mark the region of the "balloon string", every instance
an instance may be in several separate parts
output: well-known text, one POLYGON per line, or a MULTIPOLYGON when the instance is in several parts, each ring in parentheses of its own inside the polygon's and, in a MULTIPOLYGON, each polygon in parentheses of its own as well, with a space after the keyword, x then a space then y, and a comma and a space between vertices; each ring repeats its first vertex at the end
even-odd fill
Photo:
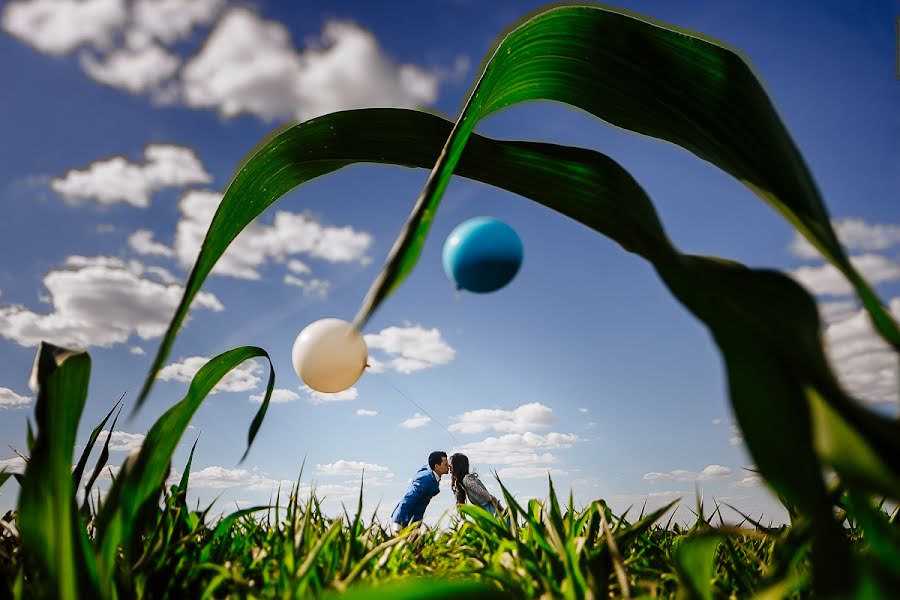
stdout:
POLYGON ((383 381, 392 388, 399 394, 407 400, 426 416, 445 430, 453 441, 458 449, 462 446, 449 429, 436 419, 416 402, 404 393, 391 382, 387 377, 385 373, 381 374, 379 374, 379 378, 383 378, 383 381))

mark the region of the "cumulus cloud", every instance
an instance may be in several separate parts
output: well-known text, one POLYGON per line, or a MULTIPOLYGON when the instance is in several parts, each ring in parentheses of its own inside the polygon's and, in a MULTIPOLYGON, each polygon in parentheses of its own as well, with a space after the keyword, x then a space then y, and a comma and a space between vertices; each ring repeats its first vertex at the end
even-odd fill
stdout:
MULTIPOLYGON (((900 366, 895 352, 873 329, 867 313, 863 310, 856 310, 846 317, 834 320, 826 326, 824 339, 827 356, 840 383, 853 396, 865 402, 873 404, 885 404, 896 403, 900 394, 900 366)), ((900 321, 900 296, 890 300, 889 311, 896 320, 900 321)))
MULTIPOLYGON (((50 271, 42 280, 48 291, 52 311, 46 314, 36 313, 21 305, 0 306, 0 335, 25 346, 34 346, 44 339, 59 345, 78 347, 107 346, 125 342, 134 334, 143 339, 155 338, 163 334, 183 294, 183 287, 175 284, 165 284, 146 278, 148 269, 136 261, 126 261, 111 257, 91 257, 71 256, 66 261, 66 269, 50 271)), ((200 291, 192 306, 217 311, 223 310, 223 306, 213 294, 200 291)))
POLYGON ((142 356, 146 354, 145 350, 142 347, 138 346, 132 346, 129 350, 130 353, 135 355, 142 356))
POLYGON ((169 257, 174 255, 174 251, 167 246, 154 240, 154 233, 146 229, 140 229, 132 233, 128 239, 128 244, 136 253, 144 255, 153 255, 169 257))
MULTIPOLYGON (((295 392, 293 390, 281 388, 274 388, 270 400, 270 404, 276 404, 292 402, 300 399, 300 396, 295 392)), ((252 395, 248 398, 252 403, 261 404, 263 401, 265 394, 261 393, 257 395, 252 395)))
MULTIPOLYGON (((109 451, 130 452, 139 449, 145 438, 143 434, 130 433, 122 431, 113 431, 109 443, 109 451)), ((104 443, 110 432, 107 430, 102 430, 98 439, 104 443)))
MULTIPOLYGON (((853 288, 847 279, 837 268, 830 264, 823 264, 819 266, 805 266, 794 270, 789 273, 813 295, 837 296, 853 294, 853 288)), ((900 264, 880 255, 869 253, 850 257, 850 261, 866 280, 872 285, 900 279, 900 264)))
MULTIPOLYGON (((900 243, 900 224, 869 223, 860 218, 847 218, 840 220, 832 220, 832 225, 842 246, 850 250, 862 250, 866 251, 887 249, 900 243)), ((820 253, 798 232, 795 232, 795 236, 791 243, 790 248, 791 253, 800 258, 812 259, 821 257, 820 253)))
POLYGON ((176 73, 181 63, 180 57, 155 43, 146 43, 136 47, 127 47, 115 50, 101 59, 90 53, 82 53, 80 57, 81 66, 88 75, 97 82, 133 93, 143 92, 156 88, 176 73))
POLYGON ((545 429, 552 425, 554 420, 552 410, 547 406, 537 402, 522 405, 513 410, 489 409, 480 409, 466 412, 454 418, 457 422, 450 425, 449 430, 464 433, 479 433, 491 429, 501 432, 513 432, 522 433, 529 432, 535 429, 545 429))
POLYGON ((0 387, 0 408, 4 409, 11 408, 23 408, 28 406, 33 401, 33 397, 19 395, 9 388, 4 387, 0 387))
POLYGON ((304 296, 322 299, 326 299, 332 282, 316 278, 308 279, 302 279, 290 274, 286 274, 283 280, 285 284, 291 285, 302 289, 304 296))
POLYGON ((315 405, 327 403, 351 401, 356 400, 359 394, 357 388, 351 387, 344 391, 333 393, 324 393, 313 390, 307 386, 303 386, 302 389, 306 394, 309 402, 315 405))
POLYGON ((413 416, 401 422, 399 426, 404 428, 411 429, 424 427, 430 423, 432 419, 429 417, 420 413, 416 412, 413 416))
POLYGON ((40 52, 57 56, 66 54, 81 46, 89 44, 98 47, 108 46, 115 31, 124 25, 127 16, 125 0, 20 0, 5 3, 2 14, 2 27, 9 34, 30 45, 40 52))
POLYGON ((83 170, 71 169, 63 176, 52 179, 50 188, 70 200, 92 200, 101 204, 127 203, 140 208, 148 208, 152 193, 167 187, 180 187, 211 182, 211 177, 193 149, 171 144, 150 144, 144 149, 144 164, 133 163, 121 156, 95 161, 83 170))
POLYGON ((192 471, 189 478, 191 488, 220 489, 226 489, 238 487, 253 491, 271 492, 280 485, 282 488, 289 489, 294 485, 294 481, 273 479, 258 469, 251 470, 238 468, 232 469, 216 466, 212 466, 196 471, 192 471))
POLYGON ((657 472, 651 472, 643 475, 643 479, 651 482, 660 481, 703 481, 725 477, 729 475, 732 471, 731 469, 717 464, 707 466, 699 472, 688 471, 679 469, 665 473, 657 472))
POLYGON ((341 459, 333 463, 327 464, 317 464, 315 468, 317 474, 322 475, 357 475, 363 471, 370 473, 386 473, 390 471, 387 467, 376 464, 357 461, 350 461, 341 459))
POLYGON ((740 487, 758 487, 762 485, 762 480, 760 476, 754 474, 744 477, 733 485, 740 487))
POLYGON ((472 462, 493 465, 513 465, 517 466, 534 465, 545 465, 559 462, 558 458, 548 451, 552 450, 569 448, 575 443, 583 440, 575 434, 553 432, 543 435, 527 432, 525 433, 512 433, 496 437, 489 437, 480 441, 468 443, 460 447, 459 451, 467 455, 472 462))
POLYGON ((136 0, 133 9, 133 16, 135 29, 145 35, 169 44, 189 36, 194 28, 204 26, 213 22, 225 5, 225 0, 136 0))
POLYGON ((365 409, 360 408, 355 411, 355 414, 359 416, 375 416, 379 414, 378 412, 373 410, 365 409))
MULTIPOLYGON (((249 224, 232 243, 213 269, 213 273, 251 280, 260 279, 259 269, 272 259, 282 261, 291 255, 304 254, 331 262, 356 262, 367 265, 370 259, 365 255, 372 242, 372 236, 365 232, 357 231, 351 227, 334 227, 323 225, 309 215, 277 211, 272 226, 256 222, 249 224)), ((179 204, 182 216, 176 228, 175 251, 180 264, 186 268, 192 266, 198 254, 207 230, 222 197, 219 193, 208 191, 189 191, 182 198, 179 204)))
POLYGON ((363 336, 370 352, 374 349, 381 350, 392 357, 385 361, 370 357, 370 371, 377 372, 390 368, 399 373, 407 374, 431 367, 449 363, 455 358, 456 351, 443 340, 440 330, 436 328, 426 329, 418 325, 407 325, 403 327, 388 327, 376 334, 370 334, 363 336))
POLYGON ((410 107, 433 102, 437 96, 437 76, 412 65, 396 65, 382 50, 373 34, 351 23, 329 22, 324 29, 320 46, 298 52, 292 44, 289 31, 281 23, 265 20, 246 8, 232 8, 221 18, 202 49, 185 64, 181 77, 184 101, 188 106, 214 108, 226 119, 246 112, 267 120, 289 118, 306 119, 332 111, 368 106, 387 106, 410 107))
MULTIPOLYGON (((249 360, 240 364, 223 377, 210 393, 227 392, 240 392, 256 389, 261 381, 259 374, 262 370, 261 366, 254 360, 249 360)), ((163 381, 171 381, 190 382, 196 374, 211 358, 200 356, 192 356, 175 363, 171 363, 162 368, 156 378, 163 381)))

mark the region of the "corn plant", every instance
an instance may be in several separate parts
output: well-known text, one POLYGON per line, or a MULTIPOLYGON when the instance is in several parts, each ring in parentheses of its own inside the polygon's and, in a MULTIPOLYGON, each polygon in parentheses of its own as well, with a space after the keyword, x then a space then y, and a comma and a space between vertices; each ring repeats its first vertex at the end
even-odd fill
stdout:
MULTIPOLYGON (((797 593, 865 597, 897 589, 900 548, 895 520, 877 503, 900 500, 900 423, 866 409, 839 385, 825 357, 815 302, 795 281, 776 271, 753 269, 727 259, 682 253, 668 237, 646 192, 614 159, 592 150, 537 142, 496 140, 473 133, 481 118, 521 102, 546 99, 571 106, 618 127, 678 145, 737 179, 785 218, 851 281, 876 330, 894 350, 900 350, 900 330, 841 248, 814 180, 748 59, 723 42, 625 11, 596 4, 573 3, 542 8, 509 27, 488 55, 456 120, 414 110, 368 109, 332 113, 272 133, 241 166, 225 192, 137 400, 142 406, 194 299, 211 270, 236 236, 278 198, 301 184, 359 161, 430 169, 430 175, 353 323, 361 328, 414 267, 449 179, 456 175, 512 191, 582 223, 647 261, 675 298, 708 328, 725 361, 731 406, 759 474, 788 507, 792 522, 786 530, 757 526, 753 536, 710 525, 699 507, 695 529, 651 528, 656 512, 630 526, 599 501, 581 511, 560 509, 552 489, 548 501, 519 506, 507 495, 509 523, 468 507, 452 533, 390 539, 384 531, 324 518, 312 496, 302 508, 293 492, 286 521, 259 527, 246 513, 210 535, 179 501, 181 486, 166 497, 164 510, 157 506, 171 455, 197 405, 227 370, 264 350, 240 348, 223 353, 198 373, 186 397, 155 424, 139 454, 129 460, 89 523, 76 505, 71 470, 74 431, 85 399, 89 362, 87 355, 43 347, 38 358, 37 435, 23 482, 18 522, 25 559, 17 571, 14 593, 30 585, 60 597, 109 596, 162 590, 141 574, 150 565, 145 540, 170 548, 174 537, 211 536, 190 571, 207 594, 300 595, 349 590, 362 580, 456 573, 523 596, 586 598, 643 591, 705 598, 739 592, 779 598, 797 593), (249 550, 227 560, 229 543, 249 550), (837 473, 837 485, 826 486, 824 471, 837 473), (178 512, 160 526, 159 510, 178 512), (26 574, 42 572, 40 583, 26 574), (248 537, 261 545, 242 546, 248 537)), ((259 429, 275 379, 271 372, 265 401, 250 428, 249 443, 259 429)), ((445 595, 452 584, 423 591, 421 597, 445 595)), ((389 593, 416 594, 414 586, 389 593)))

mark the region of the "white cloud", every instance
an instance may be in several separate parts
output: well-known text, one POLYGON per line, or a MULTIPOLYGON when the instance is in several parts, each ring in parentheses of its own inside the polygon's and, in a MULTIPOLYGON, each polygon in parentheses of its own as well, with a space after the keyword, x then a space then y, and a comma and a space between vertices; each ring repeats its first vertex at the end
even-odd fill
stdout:
POLYGON ((855 312, 858 308, 857 303, 851 299, 847 301, 839 301, 821 302, 817 305, 820 318, 824 323, 831 323, 842 320, 855 312))
POLYGON ((578 411, 583 414, 587 414, 589 411, 589 409, 587 408, 578 408, 578 411))
POLYGON ((350 401, 356 400, 359 394, 357 388, 351 387, 344 391, 333 393, 324 393, 313 390, 304 385, 301 389, 306 393, 309 403, 316 405, 327 403, 350 401))
POLYGON ((401 422, 399 425, 404 428, 411 429, 424 427, 431 422, 431 418, 420 413, 416 412, 413 416, 401 422))
MULTIPOLYGON (((256 222, 251 223, 240 233, 214 267, 213 273, 251 280, 260 279, 259 269, 271 259, 280 261, 291 255, 303 254, 333 262, 356 262, 368 264, 366 253, 372 242, 372 236, 348 226, 337 228, 323 225, 308 215, 277 211, 272 226, 256 222)), ((175 251, 180 264, 189 269, 196 259, 210 223, 223 195, 209 191, 190 191, 183 196, 179 204, 182 216, 176 228, 175 251)))
POLYGON ((644 475, 643 479, 649 481, 702 481, 724 477, 732 473, 731 469, 717 464, 713 464, 706 467, 699 472, 695 472, 678 469, 667 473, 651 472, 644 475))
POLYGON ((459 451, 467 455, 471 462, 494 465, 531 465, 549 464, 558 462, 557 457, 546 451, 550 450, 570 448, 574 443, 583 441, 578 435, 553 432, 542 435, 529 432, 523 433, 512 433, 496 437, 489 437, 480 441, 468 443, 460 447, 459 451))
POLYGON ((146 354, 146 353, 142 347, 138 346, 134 346, 129 349, 129 353, 136 355, 142 356, 146 354))
MULTIPOLYGON (((834 321, 826 326, 824 338, 825 346, 828 358, 839 381, 850 394, 863 401, 873 404, 885 404, 896 403, 900 394, 900 368, 895 351, 874 331, 865 310, 853 311, 850 316, 834 321)), ((900 320, 900 296, 891 300, 889 310, 895 319, 900 320)))
POLYGON ((427 368, 448 363, 455 358, 456 351, 443 340, 441 332, 437 328, 425 329, 418 325, 408 325, 403 327, 388 327, 376 334, 367 334, 364 338, 370 352, 374 349, 381 350, 394 357, 384 362, 370 357, 369 363, 371 372, 379 372, 385 368, 391 368, 400 373, 407 374, 427 368))
POLYGON ((730 445, 739 445, 743 443, 743 439, 741 430, 736 423, 732 422, 729 427, 730 434, 729 441, 730 445))
POLYGON ((33 397, 21 396, 10 389, 5 387, 0 387, 0 408, 4 409, 9 408, 23 408, 28 406, 33 401, 33 397))
MULTIPOLYGON (((146 435, 119 431, 113 431, 109 444, 109 451, 131 452, 140 448, 146 435)), ((109 430, 102 430, 97 442, 105 443, 106 439, 109 434, 109 430)))
MULTIPOLYGON (((225 392, 240 392, 256 389, 262 378, 257 374, 261 372, 261 366, 254 360, 249 360, 240 364, 225 375, 210 393, 225 392)), ((209 357, 193 356, 176 363, 168 364, 160 370, 157 379, 164 381, 173 381, 190 382, 199 369, 209 361, 209 357)))
POLYGON ((158 266, 149 266, 144 269, 146 273, 155 277, 159 280, 159 282, 167 285, 171 284, 175 284, 180 281, 166 269, 158 266))
POLYGON ((502 480, 507 479, 532 479, 540 477, 554 476, 564 476, 568 474, 568 471, 552 468, 537 466, 515 466, 500 469, 497 473, 498 477, 502 480))
POLYGON ((149 207, 151 195, 156 191, 168 187, 180 187, 211 182, 211 177, 194 151, 187 147, 168 144, 148 144, 144 151, 145 162, 141 164, 134 163, 121 156, 95 161, 84 170, 70 169, 64 176, 52 179, 50 188, 70 200, 92 200, 101 204, 127 203, 140 208, 149 207))
POLYGON ((307 280, 299 278, 290 274, 285 274, 283 281, 286 284, 299 287, 303 290, 304 296, 313 297, 320 299, 324 299, 327 297, 331 282, 326 280, 315 278, 307 280))
POLYGON ((368 106, 395 106, 410 107, 433 102, 437 96, 437 77, 413 65, 396 65, 384 54, 372 33, 350 23, 330 22, 324 28, 321 47, 308 49, 301 53, 293 47, 288 29, 278 22, 267 21, 245 8, 233 8, 224 15, 208 38, 202 50, 185 64, 181 78, 185 103, 194 107, 216 108, 223 117, 229 118, 246 112, 267 120, 289 118, 306 119, 332 111, 368 106))
POLYGON ((449 430, 464 433, 478 433, 491 429, 501 432, 512 432, 523 433, 538 429, 544 429, 552 425, 554 420, 552 410, 547 406, 537 402, 522 405, 513 410, 489 409, 480 409, 466 412, 454 418, 457 422, 450 425, 449 430))
POLYGON ((165 43, 169 44, 189 36, 195 27, 208 25, 216 18, 225 4, 225 0, 137 0, 133 9, 133 17, 136 29, 146 35, 160 40, 165 43))
POLYGON ((6 471, 8 473, 24 473, 26 465, 26 461, 19 456, 15 456, 11 458, 0 460, 0 472, 6 471))
POLYGON ((118 49, 106 55, 102 61, 89 52, 81 53, 80 62, 85 72, 97 82, 133 93, 144 92, 155 88, 176 73, 181 63, 180 57, 155 43, 144 43, 139 46, 118 49))
POLYGON ((125 0, 20 0, 7 2, 3 9, 2 18, 3 29, 11 35, 32 46, 40 52, 53 55, 64 55, 83 45, 90 44, 103 48, 110 43, 113 32, 123 26, 127 17, 125 0))
POLYGON ((143 255, 154 255, 168 257, 174 255, 174 251, 167 246, 154 240, 154 233, 146 229, 140 229, 131 234, 128 239, 129 246, 136 252, 143 255))
MULTIPOLYGON (((849 250, 884 250, 900 243, 900 225, 896 224, 868 223, 860 218, 846 218, 842 220, 832 220, 832 225, 841 244, 849 250)), ((798 257, 811 259, 820 258, 820 254, 800 233, 796 231, 790 246, 791 253, 798 257)))
MULTIPOLYGON (((142 339, 156 338, 164 333, 183 293, 183 287, 173 284, 166 285, 146 278, 147 268, 135 261, 126 262, 114 257, 91 257, 71 256, 66 261, 67 269, 50 271, 42 280, 49 293, 52 312, 45 314, 36 313, 22 306, 0 306, 0 335, 25 346, 34 346, 44 339, 59 345, 79 347, 106 346, 126 342, 133 333, 142 339)), ((199 292, 192 306, 220 312, 224 308, 215 296, 207 292, 199 292)))
POLYGON ((762 479, 757 475, 750 475, 740 479, 742 480, 733 484, 738 487, 758 487, 762 485, 762 479))
MULTIPOLYGON (((293 390, 281 388, 274 388, 270 400, 270 404, 276 404, 292 402, 300 399, 300 396, 295 392, 293 390)), ((257 395, 251 395, 248 399, 253 403, 262 404, 265 394, 261 393, 257 395)))
POLYGON ((368 417, 371 416, 375 416, 379 414, 378 412, 373 410, 365 409, 360 408, 355 411, 355 414, 359 416, 364 416, 368 417))
POLYGON ((721 424, 722 420, 721 418, 715 418, 711 420, 711 421, 713 425, 717 425, 721 424))
MULTIPOLYGON (((853 293, 853 288, 842 273, 837 268, 830 264, 823 264, 815 267, 803 266, 789 273, 813 295, 848 295, 853 293)), ((873 286, 889 281, 900 279, 900 265, 889 259, 879 255, 869 253, 850 257, 850 261, 865 279, 873 286)))
POLYGON ((317 464, 315 468, 316 472, 321 475, 357 475, 363 471, 370 473, 386 473, 390 471, 387 467, 371 463, 367 463, 358 461, 350 461, 341 459, 333 463, 327 464, 317 464))
MULTIPOLYGON (((252 470, 242 469, 230 469, 218 466, 211 466, 197 471, 192 471, 189 477, 189 487, 193 489, 201 488, 210 489, 225 489, 238 487, 253 491, 271 492, 280 485, 284 489, 290 489, 295 482, 288 480, 279 480, 271 478, 257 469, 252 470)), ((178 474, 173 474, 171 479, 175 479, 178 474)))
POLYGON ((294 273, 302 275, 311 273, 310 267, 301 261, 297 259, 292 259, 287 262, 287 268, 294 273))

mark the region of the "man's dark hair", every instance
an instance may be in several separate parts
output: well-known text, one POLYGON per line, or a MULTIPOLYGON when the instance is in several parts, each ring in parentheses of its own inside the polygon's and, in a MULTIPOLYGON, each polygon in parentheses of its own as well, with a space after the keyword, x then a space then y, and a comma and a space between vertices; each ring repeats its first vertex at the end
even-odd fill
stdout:
POLYGON ((428 464, 431 469, 440 464, 444 458, 448 457, 445 451, 434 451, 429 454, 428 460, 428 464))

